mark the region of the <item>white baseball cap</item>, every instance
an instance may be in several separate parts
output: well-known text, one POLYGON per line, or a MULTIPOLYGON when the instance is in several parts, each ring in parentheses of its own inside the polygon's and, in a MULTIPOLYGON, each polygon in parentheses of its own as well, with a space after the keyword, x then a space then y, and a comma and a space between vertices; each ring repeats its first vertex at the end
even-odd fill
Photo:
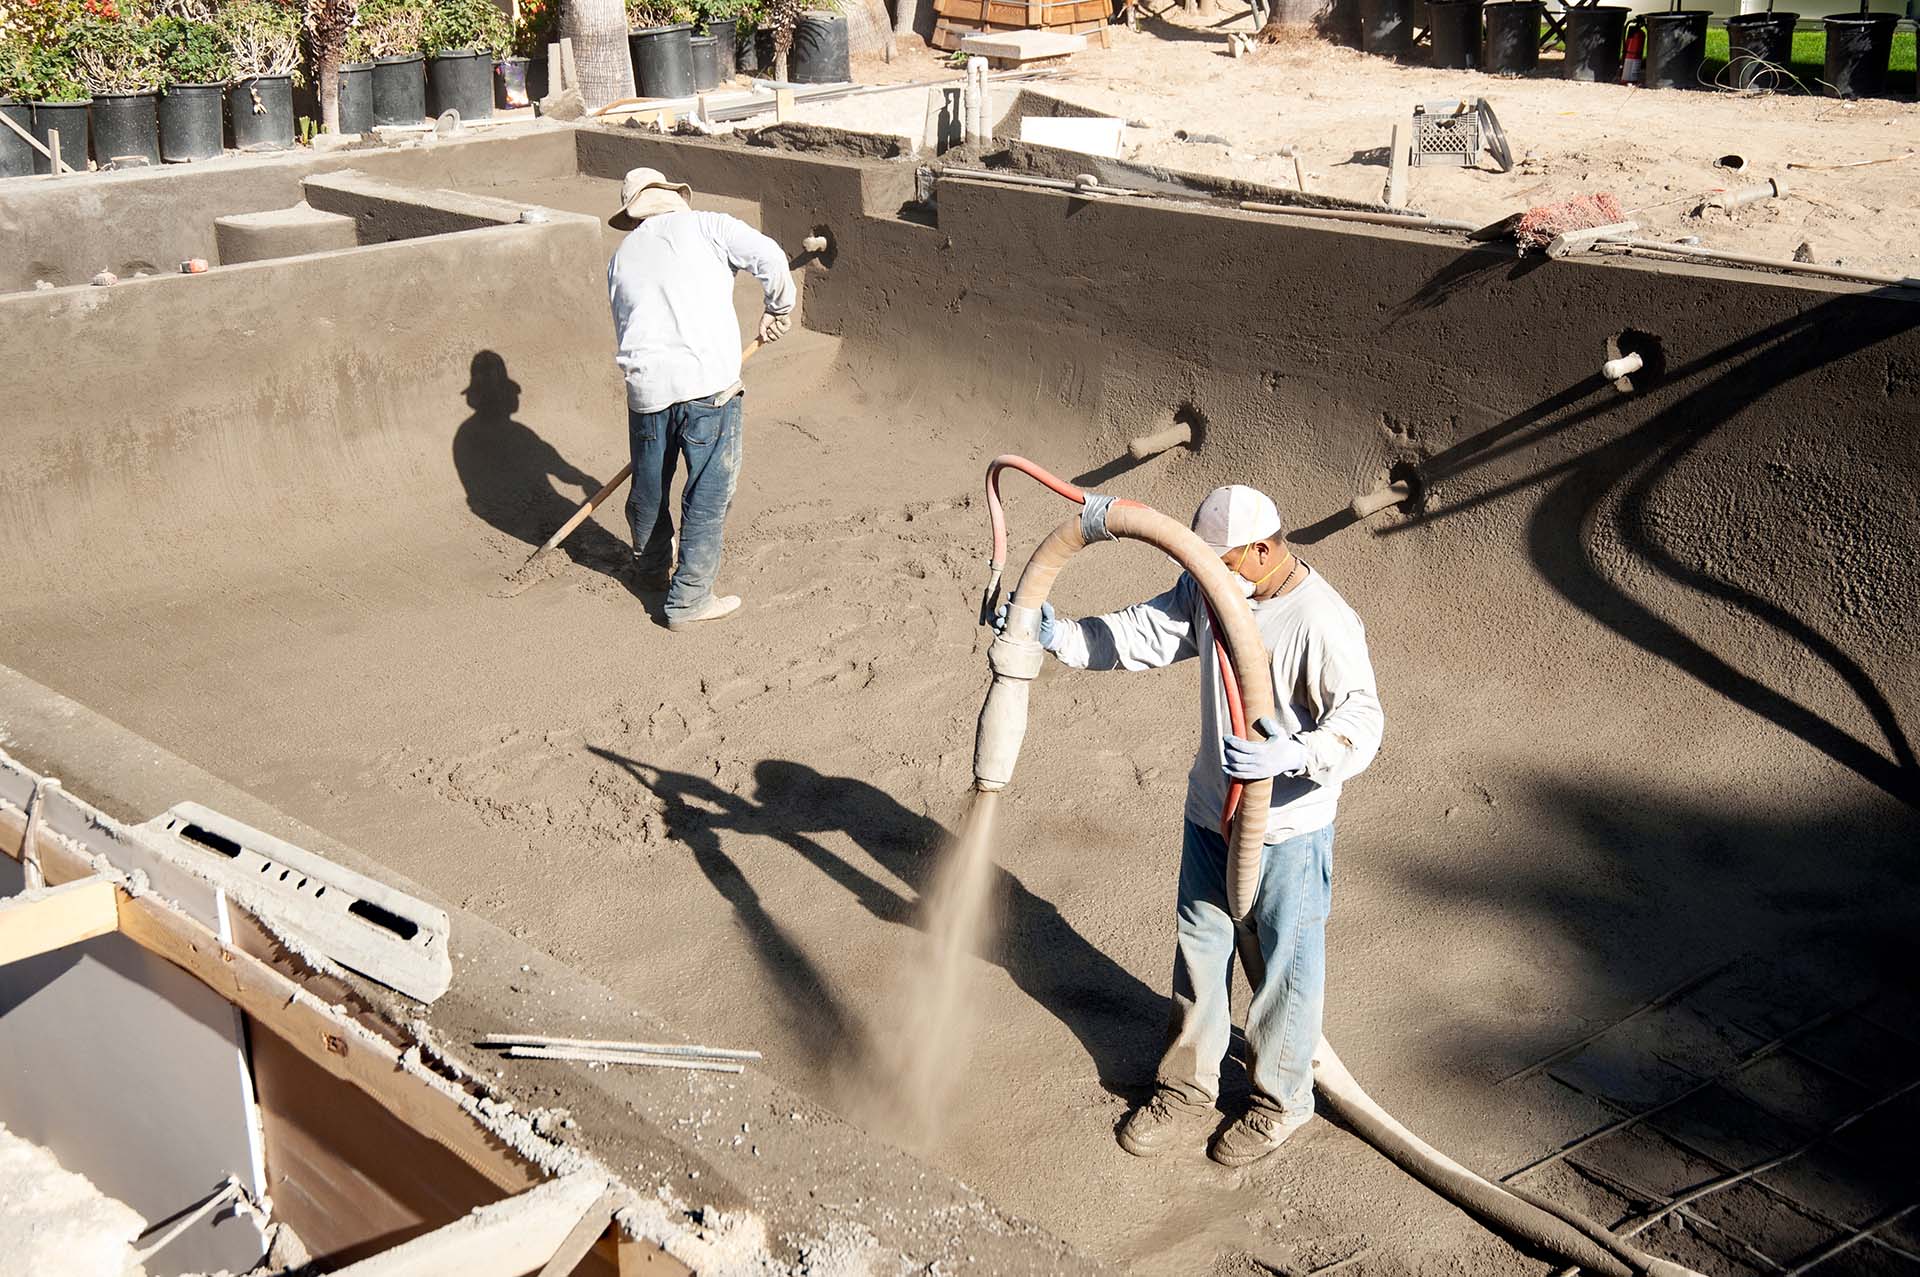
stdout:
POLYGON ((1217 488, 1205 498, 1194 515, 1191 528, 1217 555, 1274 536, 1281 531, 1281 519, 1275 503, 1265 494, 1251 487, 1236 484, 1217 488))

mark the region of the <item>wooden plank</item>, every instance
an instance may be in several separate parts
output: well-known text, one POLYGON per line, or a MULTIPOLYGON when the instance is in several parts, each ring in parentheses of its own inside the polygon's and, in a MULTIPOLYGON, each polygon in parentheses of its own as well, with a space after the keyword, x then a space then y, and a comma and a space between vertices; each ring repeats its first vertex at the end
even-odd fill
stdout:
POLYGON ((98 875, 0 900, 0 966, 113 932, 117 927, 116 887, 107 879, 98 875))
POLYGON ((333 1277, 441 1277, 456 1273, 464 1277, 524 1277, 552 1257, 587 1211, 609 1187, 603 1178, 583 1172, 540 1183, 527 1191, 476 1210, 456 1222, 336 1271, 333 1277))
POLYGON ((538 1277, 566 1277, 571 1274, 610 1226, 619 1199, 610 1188, 586 1211, 539 1272, 538 1277))
POLYGON ((1408 147, 1406 136, 1406 125, 1395 123, 1392 127, 1389 149, 1389 174, 1383 202, 1393 208, 1403 208, 1407 205, 1408 147))

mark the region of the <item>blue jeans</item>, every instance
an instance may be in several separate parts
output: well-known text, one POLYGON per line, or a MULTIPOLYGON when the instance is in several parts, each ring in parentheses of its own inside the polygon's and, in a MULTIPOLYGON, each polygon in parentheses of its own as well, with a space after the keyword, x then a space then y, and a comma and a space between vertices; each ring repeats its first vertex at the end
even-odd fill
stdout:
POLYGON ((1230 981, 1235 952, 1240 954, 1253 992, 1246 1019, 1253 1106, 1291 1125, 1313 1114, 1312 1060, 1322 1029, 1325 969, 1325 924, 1330 911, 1333 829, 1329 827, 1267 846, 1260 886, 1246 921, 1236 926, 1228 912, 1226 883, 1228 847, 1219 833, 1186 822, 1178 894, 1177 942, 1168 1046, 1158 1069, 1157 1085, 1180 1104, 1210 1108, 1218 1099, 1221 1064, 1231 1037, 1230 981))
POLYGON ((719 408, 706 401, 681 402, 654 413, 628 412, 633 477, 627 508, 633 539, 636 569, 642 579, 663 578, 673 570, 664 610, 669 621, 695 613, 709 600, 722 553, 723 525, 736 488, 742 457, 743 392, 719 408), (675 565, 675 530, 667 499, 678 463, 684 457, 687 472, 682 495, 678 561, 675 565))

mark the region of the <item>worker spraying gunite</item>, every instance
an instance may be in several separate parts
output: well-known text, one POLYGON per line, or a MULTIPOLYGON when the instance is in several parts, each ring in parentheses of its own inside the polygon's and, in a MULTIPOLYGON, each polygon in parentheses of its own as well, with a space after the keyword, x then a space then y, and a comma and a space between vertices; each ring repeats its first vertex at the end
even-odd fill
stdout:
POLYGON ((1240 951, 1254 993, 1246 1015, 1252 1092, 1249 1108, 1213 1142, 1209 1156, 1226 1166, 1244 1166, 1269 1154, 1313 1117, 1313 1055, 1321 1033, 1325 963, 1324 930, 1331 899, 1333 821, 1341 784, 1367 767, 1379 746, 1384 721, 1360 620, 1329 583, 1287 547, 1275 503, 1253 488, 1233 484, 1210 493, 1194 516, 1192 529, 1221 560, 1248 599, 1278 689, 1278 720, 1260 719, 1263 740, 1233 736, 1206 599, 1188 572, 1166 593, 1111 614, 1079 621, 1056 616, 1043 604, 1038 641, 1067 667, 1148 670, 1199 656, 1203 671, 1200 747, 1189 778, 1179 885, 1171 1023, 1152 1098, 1122 1121, 1118 1140, 1129 1153, 1153 1156, 1210 1127, 1231 1028, 1229 997, 1233 956, 1240 951), (1273 780, 1259 888, 1242 923, 1235 923, 1228 900, 1229 849, 1219 827, 1231 781, 1273 780))
POLYGON ((665 613, 670 630, 720 619, 740 608, 738 595, 715 596, 711 590, 721 559, 724 522, 736 488, 742 455, 741 353, 731 297, 734 273, 749 270, 763 287, 766 308, 758 324, 758 342, 772 342, 789 331, 796 295, 786 256, 776 242, 727 214, 691 211, 687 184, 670 182, 656 169, 629 170, 623 182, 620 211, 609 220, 616 229, 631 230, 609 262, 608 283, 617 343, 616 360, 626 381, 633 480, 627 507, 634 545, 633 582, 640 592, 666 592, 665 613), (686 467, 676 561, 676 538, 667 495, 681 459, 686 467))

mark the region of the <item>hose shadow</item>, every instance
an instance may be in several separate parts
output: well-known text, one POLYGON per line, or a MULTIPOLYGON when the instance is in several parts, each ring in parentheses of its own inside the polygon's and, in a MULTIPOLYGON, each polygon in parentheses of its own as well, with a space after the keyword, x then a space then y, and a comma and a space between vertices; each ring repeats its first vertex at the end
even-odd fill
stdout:
MULTIPOLYGON (((669 831, 689 846, 704 874, 734 906, 768 969, 797 1015, 819 1013, 825 1022, 808 1028, 821 1058, 856 1063, 866 1058, 869 1040, 858 1018, 836 999, 813 963, 767 913, 736 862, 721 850, 722 835, 762 837, 784 844, 849 893, 879 922, 926 929, 920 905, 949 832, 940 822, 906 807, 881 788, 851 777, 828 775, 796 760, 768 759, 756 764, 752 796, 732 793, 700 777, 647 764, 591 745, 589 752, 620 767, 665 803, 669 831), (836 853, 816 835, 843 833, 895 881, 885 881, 836 853)), ((1167 1001, 1081 935, 1052 903, 1028 889, 1016 876, 996 866, 993 893, 1002 933, 983 957, 1003 969, 1017 987, 1070 1030, 1095 1063, 1102 1085, 1116 1095, 1133 1095, 1150 1079, 1159 1028, 1167 1015, 1167 1001)))
MULTIPOLYGON (((509 374, 504 358, 492 350, 480 350, 471 358, 469 386, 462 392, 471 414, 457 426, 451 446, 453 464, 466 493, 469 509, 489 525, 531 547, 538 547, 574 513, 580 502, 593 495, 602 483, 569 462, 531 427, 516 419, 521 405, 521 386, 509 374), (553 482, 580 489, 577 500, 554 491, 553 482)), ((632 553, 626 543, 590 518, 558 548, 574 563, 622 581, 632 553)))
MULTIPOLYGON (((1725 424, 1783 385, 1918 324, 1907 304, 1870 307, 1829 302, 1764 328, 1671 372, 1675 385, 1699 377, 1698 384, 1626 434, 1388 529, 1382 535, 1394 535, 1542 484, 1551 484, 1529 518, 1526 534, 1529 555, 1543 578, 1566 600, 1617 635, 1750 709, 1908 805, 1920 806, 1920 767, 1893 705, 1862 666, 1816 627, 1773 598, 1683 562, 1661 542, 1655 496, 1695 448, 1725 424), (1744 612, 1822 661, 1852 691, 1886 741, 1887 752, 1855 737, 1828 717, 1747 673, 1613 582, 1601 570, 1594 525, 1603 519, 1633 558, 1677 584, 1744 612)), ((1437 455, 1423 470, 1433 480, 1460 474, 1600 416, 1626 401, 1610 397, 1573 412, 1564 411, 1595 387, 1592 378, 1437 455)))

